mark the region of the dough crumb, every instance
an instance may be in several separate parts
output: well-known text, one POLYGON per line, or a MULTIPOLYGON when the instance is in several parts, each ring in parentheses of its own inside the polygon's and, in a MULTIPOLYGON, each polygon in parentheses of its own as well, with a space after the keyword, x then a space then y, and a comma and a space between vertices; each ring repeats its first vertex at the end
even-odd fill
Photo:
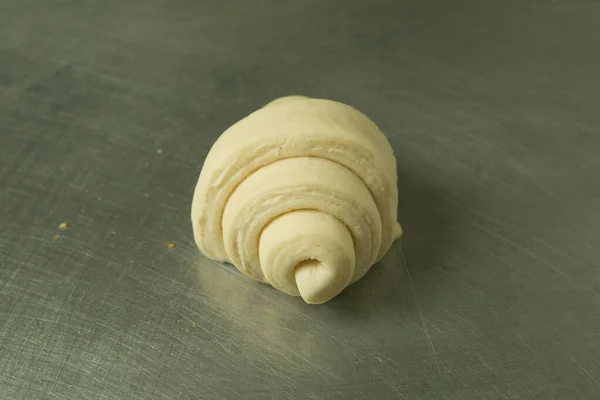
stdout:
POLYGON ((168 242, 167 245, 167 247, 172 249, 176 247, 176 245, 174 243, 170 242, 168 242))
POLYGON ((58 228, 62 230, 66 230, 69 226, 70 225, 66 222, 61 222, 63 223, 59 224, 58 228))

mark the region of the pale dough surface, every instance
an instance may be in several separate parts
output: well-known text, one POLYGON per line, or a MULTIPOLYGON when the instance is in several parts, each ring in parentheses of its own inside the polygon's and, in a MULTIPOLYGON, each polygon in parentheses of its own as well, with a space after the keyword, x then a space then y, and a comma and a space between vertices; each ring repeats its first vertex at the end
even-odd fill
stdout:
POLYGON ((389 143, 377 126, 363 114, 351 107, 334 101, 294 96, 275 100, 232 126, 215 142, 206 159, 195 191, 192 207, 192 219, 195 241, 204 254, 213 259, 232 263, 243 273, 255 279, 268 283, 284 293, 301 297, 308 303, 324 303, 339 294, 345 287, 361 278, 389 249, 393 241, 401 235, 401 229, 396 219, 398 201, 396 161, 389 143))

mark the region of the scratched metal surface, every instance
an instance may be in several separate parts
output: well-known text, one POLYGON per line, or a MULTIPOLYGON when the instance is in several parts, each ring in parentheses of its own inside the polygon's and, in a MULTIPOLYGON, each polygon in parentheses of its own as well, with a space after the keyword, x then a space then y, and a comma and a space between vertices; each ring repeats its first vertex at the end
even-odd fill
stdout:
POLYGON ((600 59, 599 1, 475 1, 311 0, 302 2, 193 0, 69 1, 0 0, 0 399, 598 399, 600 390, 600 59), (374 119, 388 135, 399 158, 400 217, 407 235, 367 277, 324 306, 308 306, 204 258, 194 247, 188 214, 192 192, 205 155, 214 139, 233 122, 277 96, 297 93, 336 99, 355 105, 374 119), (57 229, 66 220, 68 230, 57 229))

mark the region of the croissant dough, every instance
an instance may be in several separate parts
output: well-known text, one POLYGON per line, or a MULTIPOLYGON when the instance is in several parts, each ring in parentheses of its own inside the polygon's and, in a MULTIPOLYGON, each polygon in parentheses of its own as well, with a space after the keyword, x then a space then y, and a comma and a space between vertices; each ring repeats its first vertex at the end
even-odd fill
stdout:
POLYGON ((254 279, 268 283, 282 292, 303 298, 307 303, 318 304, 330 300, 350 284, 360 279, 389 249, 393 241, 401 236, 401 228, 396 220, 398 200, 396 162, 391 146, 379 129, 370 119, 352 107, 330 100, 293 96, 277 99, 233 125, 216 141, 205 160, 194 195, 192 207, 192 219, 195 241, 204 254, 213 259, 234 264, 240 271, 254 279))

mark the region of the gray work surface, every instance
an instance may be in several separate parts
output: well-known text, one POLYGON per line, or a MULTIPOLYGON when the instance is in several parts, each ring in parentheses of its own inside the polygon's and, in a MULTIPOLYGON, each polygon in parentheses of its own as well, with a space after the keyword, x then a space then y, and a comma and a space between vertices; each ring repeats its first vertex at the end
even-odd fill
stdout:
POLYGON ((571 0, 458 1, 330 0, 280 1, 121 0, 89 1, 0 0, 0 399, 528 399, 599 399, 600 387, 600 2, 571 0), (204 257, 194 245, 189 214, 193 190, 204 159, 213 141, 231 124, 276 97, 290 94, 330 98, 353 105, 375 120, 390 139, 398 159, 400 203, 398 212, 406 235, 366 277, 323 306, 309 306, 204 257))

